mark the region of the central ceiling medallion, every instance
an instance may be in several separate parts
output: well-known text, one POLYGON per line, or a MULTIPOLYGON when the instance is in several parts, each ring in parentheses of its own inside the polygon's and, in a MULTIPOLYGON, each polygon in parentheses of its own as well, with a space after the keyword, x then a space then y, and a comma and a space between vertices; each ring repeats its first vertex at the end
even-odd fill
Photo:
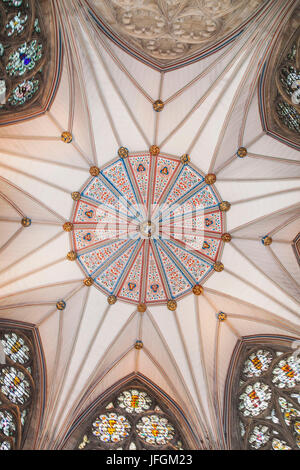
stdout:
POLYGON ((73 230, 71 234, 72 248, 86 276, 93 280, 93 284, 108 296, 137 304, 153 304, 174 301, 193 291, 194 286, 202 284, 215 271, 214 266, 219 262, 224 242, 222 236, 225 231, 225 213, 220 209, 221 199, 214 185, 206 183, 205 176, 191 162, 183 164, 180 157, 161 155, 153 156, 148 152, 136 154, 130 154, 125 158, 118 158, 101 168, 98 175, 90 178, 80 192, 80 199, 75 201, 72 220, 73 230))

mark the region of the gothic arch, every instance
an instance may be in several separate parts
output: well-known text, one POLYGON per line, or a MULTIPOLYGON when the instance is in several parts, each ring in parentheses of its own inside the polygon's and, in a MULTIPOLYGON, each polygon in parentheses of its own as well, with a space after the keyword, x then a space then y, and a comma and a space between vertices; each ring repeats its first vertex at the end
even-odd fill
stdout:
POLYGON ((144 450, 148 449, 157 450, 164 450, 195 449, 196 445, 192 430, 183 412, 173 400, 141 374, 137 374, 124 378, 99 397, 75 420, 66 437, 62 448, 68 450, 72 449, 89 450, 144 450))

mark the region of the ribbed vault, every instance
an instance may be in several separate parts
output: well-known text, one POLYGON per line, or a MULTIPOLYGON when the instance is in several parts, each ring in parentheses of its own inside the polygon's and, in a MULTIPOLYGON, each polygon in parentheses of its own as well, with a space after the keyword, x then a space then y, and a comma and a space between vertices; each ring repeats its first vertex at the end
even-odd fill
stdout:
POLYGON ((61 449, 76 419, 110 388, 126 377, 141 376, 164 391, 183 411, 194 434, 195 446, 200 449, 225 449, 228 445, 223 424, 225 381, 236 344, 249 336, 278 335, 299 339, 299 269, 293 248, 293 241, 299 232, 299 159, 295 149, 267 135, 260 120, 259 81, 264 65, 276 40, 279 26, 287 24, 298 2, 274 0, 246 25, 236 39, 214 53, 180 69, 161 72, 147 66, 109 40, 91 17, 84 2, 76 0, 51 1, 59 22, 64 52, 60 83, 53 103, 45 113, 34 120, 0 127, 0 234, 1 254, 0 283, 0 317, 6 321, 31 323, 38 332, 44 353, 46 381, 45 406, 39 420, 36 441, 26 443, 28 448, 61 449), (131 154, 148 154, 152 145, 159 146, 161 155, 177 159, 188 153, 192 163, 205 174, 215 174, 217 192, 232 205, 226 214, 226 233, 231 234, 231 241, 225 242, 221 260, 225 267, 207 278, 199 295, 190 294, 177 301, 177 309, 171 311, 165 302, 161 305, 147 305, 144 312, 139 311, 136 305, 120 300, 110 305, 106 294, 89 284, 77 260, 67 255, 72 249, 72 232, 63 231, 64 223, 72 221, 75 192, 80 191, 92 175, 91 167, 101 170, 118 156, 118 149, 125 146, 131 154), (160 112, 154 112, 153 102, 162 100, 165 108, 160 112), (69 143, 61 139, 62 132, 68 132, 69 143), (136 341, 144 343, 141 349, 136 348, 136 341))

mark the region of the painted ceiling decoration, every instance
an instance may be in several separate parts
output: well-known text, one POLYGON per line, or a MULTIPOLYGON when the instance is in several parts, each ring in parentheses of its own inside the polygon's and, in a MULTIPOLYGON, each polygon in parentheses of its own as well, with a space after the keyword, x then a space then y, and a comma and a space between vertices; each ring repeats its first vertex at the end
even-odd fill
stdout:
POLYGON ((84 0, 89 9, 92 16, 101 30, 119 46, 147 64, 161 70, 166 70, 183 66, 198 60, 220 49, 235 39, 248 22, 256 16, 268 1, 262 0, 224 0, 165 0, 114 0, 110 2, 104 2, 100 0, 84 0))
POLYGON ((292 80, 298 72, 298 44, 295 40, 298 0, 252 1, 138 2, 101 2, 107 6, 99 21, 109 27, 108 12, 117 13, 122 28, 156 17, 151 12, 163 7, 158 34, 164 49, 167 35, 179 30, 208 24, 211 17, 218 28, 200 26, 205 39, 180 38, 185 50, 169 60, 138 49, 145 40, 116 32, 123 49, 97 23, 99 2, 80 0, 0 0, 2 31, 1 41, 4 45, 3 78, 12 69, 14 74, 9 80, 41 78, 39 92, 11 114, 6 101, 0 113, 0 241, 0 334, 8 334, 5 362, 0 369, 0 447, 49 450, 102 448, 176 448, 193 449, 296 448, 298 444, 299 383, 300 297, 299 244, 300 222, 300 163, 296 145, 298 133, 286 126, 276 113, 278 98, 297 110, 297 90, 292 80), (274 138, 261 119, 261 100, 267 98, 269 82, 274 93, 272 108, 283 138, 274 138), (18 49, 36 39, 43 48, 23 52, 18 49), (5 25, 14 17, 15 33, 8 39, 5 25), (15 50, 16 65, 4 72, 9 56, 15 50), (29 351, 30 359, 23 365, 13 361, 29 351), (10 402, 19 392, 29 399, 24 403, 10 402), (276 66, 268 83, 263 83, 273 62, 276 66), (22 429, 21 413, 28 408, 28 417, 22 429), (40 32, 33 30, 38 17, 40 32))
POLYGON ((300 9, 298 6, 289 20, 285 25, 274 46, 269 58, 266 63, 261 79, 260 91, 262 100, 261 109, 263 125, 267 132, 275 138, 283 141, 299 150, 300 148, 300 46, 300 30, 299 25, 300 9))
POLYGON ((30 0, 1 0, 0 4, 1 24, 0 46, 1 68, 0 91, 0 124, 10 124, 39 115, 49 107, 55 94, 59 79, 61 48, 57 24, 51 2, 44 0, 37 2, 30 0))
POLYGON ((159 395, 142 378, 138 380, 127 379, 126 386, 122 383, 118 388, 114 387, 114 391, 101 400, 97 400, 91 407, 87 415, 82 417, 76 426, 76 430, 72 430, 64 445, 64 449, 97 450, 105 450, 109 449, 120 450, 180 450, 189 448, 191 444, 186 442, 192 438, 182 415, 173 405, 171 399, 164 394, 159 395))
POLYGON ((137 155, 128 154, 127 158, 120 158, 104 166, 97 176, 91 178, 80 193, 80 200, 75 203, 74 214, 72 221, 72 249, 86 274, 104 293, 134 303, 143 304, 165 303, 172 299, 177 299, 191 292, 194 287, 202 283, 214 270, 215 263, 219 260, 223 244, 222 236, 225 229, 225 215, 220 209, 221 199, 202 174, 189 163, 189 159, 143 153, 137 155))
POLYGON ((233 447, 237 449, 260 450, 298 450, 300 446, 300 398, 299 389, 300 379, 299 358, 297 352, 290 347, 289 340, 282 338, 268 338, 254 339, 241 345, 231 384, 231 408, 235 417, 231 417, 231 428, 229 432, 233 447), (235 425, 238 420, 239 426, 235 425))

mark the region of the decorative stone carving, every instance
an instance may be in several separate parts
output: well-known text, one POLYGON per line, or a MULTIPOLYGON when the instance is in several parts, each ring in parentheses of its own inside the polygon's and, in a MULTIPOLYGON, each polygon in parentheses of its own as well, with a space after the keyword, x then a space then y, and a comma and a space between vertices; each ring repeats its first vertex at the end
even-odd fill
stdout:
POLYGON ((237 154, 239 158, 243 158, 247 156, 248 153, 246 148, 244 147, 240 147, 237 152, 237 154))
POLYGON ((215 268, 213 269, 217 272, 222 272, 224 270, 224 266, 223 263, 219 262, 216 262, 213 267, 215 268))
POLYGON ((73 192, 71 195, 72 199, 75 201, 76 201, 80 200, 81 196, 80 192, 73 192))
POLYGON ((219 207, 221 211, 226 212, 230 209, 231 205, 228 201, 222 201, 219 205, 219 207))
POLYGON ((272 238, 270 236, 266 236, 262 238, 262 242, 264 246, 268 246, 272 244, 272 238))
POLYGON ((93 285, 94 281, 91 277, 86 278, 84 281, 83 280, 85 286, 89 287, 93 285))
POLYGON ((152 145, 149 150, 150 154, 153 155, 159 155, 160 151, 160 148, 156 145, 152 145))
POLYGON ((137 309, 139 313, 143 313, 145 312, 147 308, 145 304, 139 304, 137 308, 137 309))
POLYGON ((153 104, 153 109, 157 112, 161 112, 163 110, 164 106, 164 102, 161 100, 156 100, 153 104))
POLYGON ((256 13, 258 9, 264 5, 265 0, 242 0, 238 2, 234 0, 118 0, 106 2, 99 0, 84 0, 94 10, 105 30, 109 29, 110 33, 116 34, 113 38, 118 43, 118 37, 137 53, 160 65, 180 60, 184 60, 191 55, 199 54, 228 37, 236 30, 242 28, 249 17, 256 13))
POLYGON ((187 154, 185 154, 181 156, 181 163, 184 164, 184 165, 189 163, 190 161, 190 156, 187 154))
POLYGON ((292 247, 299 265, 300 265, 300 231, 294 239, 292 243, 292 247))
POLYGON ((66 302, 62 300, 60 302, 59 300, 56 304, 56 308, 61 311, 65 309, 66 307, 66 302))
POLYGON ((73 229, 73 224, 70 222, 65 222, 63 225, 63 230, 66 232, 71 232, 73 229))

